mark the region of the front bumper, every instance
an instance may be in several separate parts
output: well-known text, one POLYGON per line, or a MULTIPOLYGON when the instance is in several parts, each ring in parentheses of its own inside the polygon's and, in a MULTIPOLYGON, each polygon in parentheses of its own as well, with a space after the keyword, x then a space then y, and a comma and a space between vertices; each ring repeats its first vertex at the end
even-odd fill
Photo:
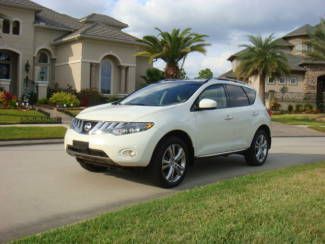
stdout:
POLYGON ((150 162, 153 152, 158 141, 155 137, 155 131, 153 128, 149 130, 137 133, 127 135, 117 136, 110 134, 93 135, 81 134, 72 129, 68 129, 65 136, 65 151, 72 156, 83 159, 99 164, 120 166, 127 167, 146 167, 150 162), (79 148, 74 148, 74 141, 83 142, 88 143, 88 148, 84 150, 80 150, 79 148), (126 150, 131 150, 135 152, 135 156, 126 156, 121 153, 126 150))

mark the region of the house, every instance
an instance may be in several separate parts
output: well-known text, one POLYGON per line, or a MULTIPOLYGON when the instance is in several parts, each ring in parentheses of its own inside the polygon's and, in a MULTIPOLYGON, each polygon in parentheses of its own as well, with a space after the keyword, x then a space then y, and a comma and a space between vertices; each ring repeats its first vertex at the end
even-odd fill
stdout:
POLYGON ((58 86, 64 88, 70 86, 78 91, 89 88, 96 89, 103 94, 111 94, 115 95, 128 93, 134 90, 142 81, 141 77, 151 65, 142 57, 136 57, 135 53, 142 47, 137 38, 122 31, 128 25, 108 16, 100 14, 92 14, 80 19, 75 18, 55 11, 28 0, 0 0, 0 87, 20 97, 30 82, 36 85, 39 98, 46 97, 48 87, 58 86))
MULTIPOLYGON (((273 100, 281 104, 281 109, 287 109, 288 104, 310 104, 320 109, 324 109, 325 99, 325 62, 323 61, 312 60, 306 56, 306 51, 311 47, 306 43, 310 38, 310 34, 314 29, 316 27, 307 24, 292 31, 281 38, 277 39, 278 44, 280 45, 288 60, 291 71, 290 75, 273 79, 274 78, 267 77, 266 84, 266 94, 269 102, 273 100)), ((228 59, 232 64, 232 68, 233 69, 220 76, 223 78, 230 78, 235 79, 236 77, 234 70, 238 64, 237 56, 241 51, 230 56, 228 59)), ((259 81, 257 77, 250 77, 248 81, 258 92, 259 85, 259 81)))

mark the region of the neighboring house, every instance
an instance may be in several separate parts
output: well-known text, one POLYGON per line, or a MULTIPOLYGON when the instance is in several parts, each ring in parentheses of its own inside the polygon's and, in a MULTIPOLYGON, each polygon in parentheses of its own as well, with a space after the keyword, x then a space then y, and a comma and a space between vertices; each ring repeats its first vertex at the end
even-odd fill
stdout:
POLYGON ((131 92, 142 82, 141 77, 150 66, 145 58, 135 56, 136 52, 142 49, 136 38, 122 31, 127 25, 109 16, 98 14, 91 14, 81 19, 77 19, 54 11, 28 0, 0 0, 0 87, 20 97, 30 82, 26 82, 26 68, 30 67, 29 78, 34 81, 38 89, 39 98, 46 97, 48 86, 52 87, 56 84, 63 88, 70 86, 78 91, 89 88, 98 89, 101 93, 118 95, 131 92))
MULTIPOLYGON (((282 109, 286 109, 289 104, 310 104, 324 110, 325 98, 325 61, 310 60, 306 55, 306 51, 310 48, 305 41, 309 40, 309 35, 315 27, 310 25, 305 25, 299 28, 298 28, 279 39, 277 41, 285 53, 291 69, 291 74, 285 77, 281 77, 274 79, 268 77, 266 83, 266 89, 268 100, 275 100, 282 104, 282 109)), ((232 70, 220 76, 226 78, 236 78, 234 71, 238 63, 237 56, 240 52, 238 52, 227 59, 232 62, 232 70)), ((257 77, 252 77, 247 81, 258 91, 259 82, 257 77)))

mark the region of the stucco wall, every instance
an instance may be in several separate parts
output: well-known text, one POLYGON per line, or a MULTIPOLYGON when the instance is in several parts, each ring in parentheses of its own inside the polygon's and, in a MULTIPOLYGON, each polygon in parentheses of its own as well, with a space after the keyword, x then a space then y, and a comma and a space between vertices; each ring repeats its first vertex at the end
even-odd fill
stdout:
POLYGON ((118 43, 114 42, 97 40, 88 39, 83 41, 83 53, 82 55, 84 60, 89 60, 93 61, 100 62, 103 57, 109 54, 111 54, 119 58, 121 66, 122 65, 135 65, 136 61, 136 57, 133 55, 135 54, 137 49, 135 45, 129 44, 118 43))
POLYGON ((82 65, 81 58, 82 60, 82 43, 79 41, 75 42, 67 43, 57 46, 56 47, 56 53, 55 76, 55 82, 59 84, 60 87, 66 88, 68 84, 77 90, 80 90, 82 87, 81 77, 82 77, 81 69, 82 65))
POLYGON ((152 67, 153 65, 148 63, 148 59, 144 57, 136 57, 136 88, 139 88, 143 86, 145 82, 144 81, 142 77, 145 73, 147 69, 152 67))
POLYGON ((0 5, 0 13, 4 14, 12 19, 9 34, 1 33, 0 44, 0 49, 5 49, 17 52, 19 54, 18 69, 18 81, 19 97, 22 93, 22 87, 24 76, 24 66, 27 61, 32 65, 33 61, 34 43, 34 11, 16 8, 7 7, 7 6, 0 5), (20 35, 12 35, 12 21, 19 20, 20 22, 20 35))
POLYGON ((56 52, 55 47, 50 44, 57 38, 69 32, 65 31, 57 30, 41 27, 37 26, 36 28, 35 26, 35 37, 34 48, 35 52, 34 54, 35 56, 40 49, 46 49, 50 51, 53 59, 56 55, 55 52, 56 52))
POLYGON ((56 66, 56 81, 59 85, 59 86, 63 88, 67 88, 67 85, 71 85, 72 87, 78 91, 80 91, 81 87, 81 62, 75 62, 77 63, 72 63, 56 66))

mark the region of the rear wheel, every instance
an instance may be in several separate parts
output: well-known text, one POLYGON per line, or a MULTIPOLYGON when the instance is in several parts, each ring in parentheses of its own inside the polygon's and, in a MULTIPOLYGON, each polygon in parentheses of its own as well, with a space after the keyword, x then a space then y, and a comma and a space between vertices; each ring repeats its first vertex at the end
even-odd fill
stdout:
POLYGON ((92 164, 85 160, 78 158, 77 159, 77 160, 81 166, 83 168, 87 170, 87 171, 94 172, 105 172, 107 169, 107 167, 98 165, 92 164))
POLYGON ((163 187, 168 188, 176 186, 182 182, 186 174, 189 163, 189 152, 187 144, 184 141, 177 137, 172 136, 163 141, 159 143, 154 153, 151 161, 149 167, 151 176, 156 184, 163 187))
POLYGON ((245 157, 247 164, 255 166, 259 166, 264 164, 266 160, 268 155, 269 145, 270 142, 267 134, 264 130, 260 130, 258 131, 257 131, 250 147, 245 153, 245 157))

